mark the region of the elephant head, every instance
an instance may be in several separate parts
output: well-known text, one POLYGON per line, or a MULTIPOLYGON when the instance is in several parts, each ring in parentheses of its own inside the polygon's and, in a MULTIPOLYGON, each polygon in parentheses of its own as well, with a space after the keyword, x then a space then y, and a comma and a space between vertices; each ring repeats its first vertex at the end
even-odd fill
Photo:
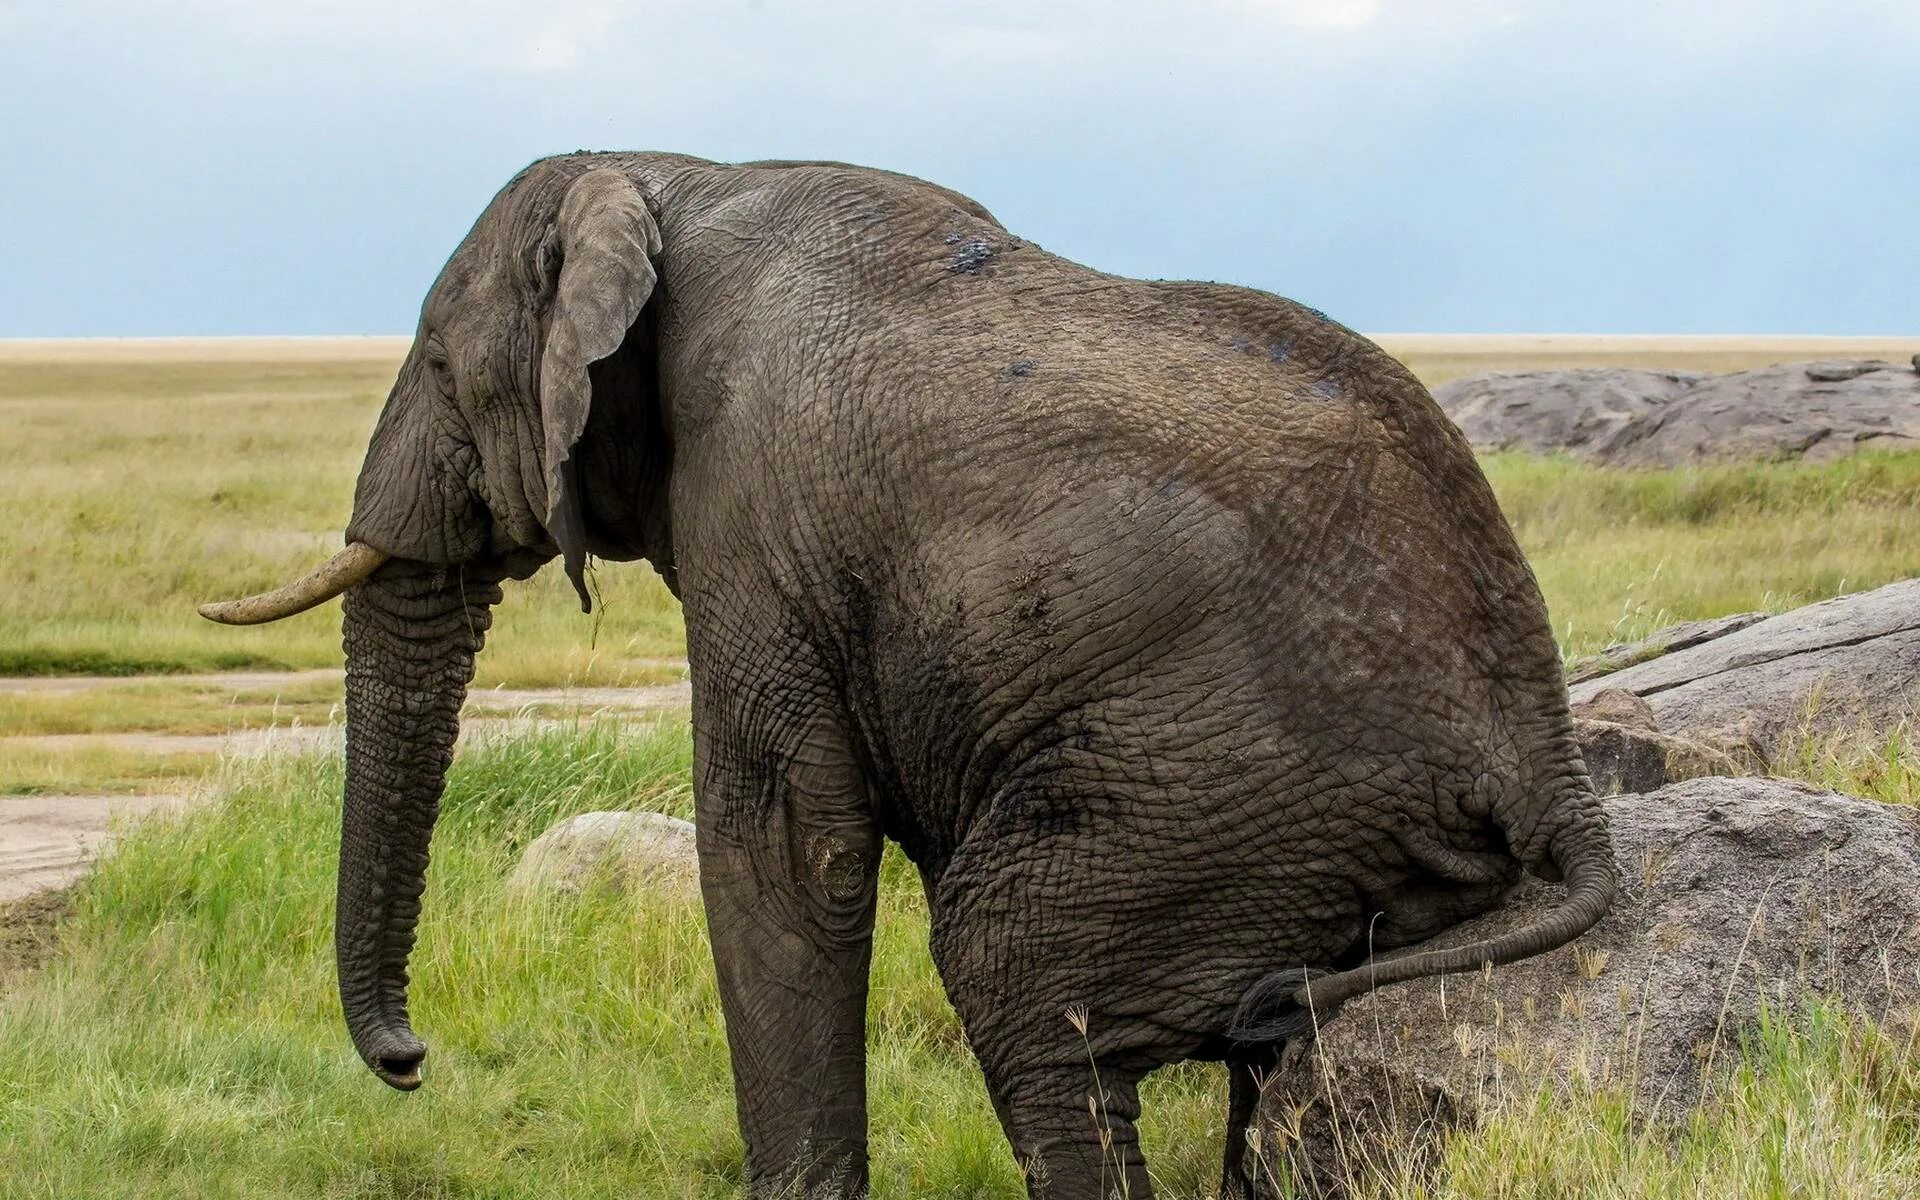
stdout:
MULTIPOLYGON (((418 330, 375 429, 357 487, 346 550, 311 575, 270 594, 203 607, 203 616, 232 624, 271 621, 345 593, 347 764, 336 927, 339 988, 357 1051, 380 1078, 398 1089, 416 1088, 425 1048, 409 1028, 406 969, 425 881, 428 847, 473 665, 503 578, 523 578, 557 554, 588 609, 584 567, 589 552, 627 558, 661 551, 647 531, 664 527, 658 515, 609 513, 590 520, 580 479, 589 424, 625 435, 645 424, 647 330, 641 317, 656 286, 661 231, 632 177, 584 158, 537 163, 502 190, 448 262, 423 305, 418 330)), ((664 467, 634 463, 634 453, 664 455, 659 438, 621 436, 617 459, 643 477, 621 493, 648 507, 663 489, 664 467)))

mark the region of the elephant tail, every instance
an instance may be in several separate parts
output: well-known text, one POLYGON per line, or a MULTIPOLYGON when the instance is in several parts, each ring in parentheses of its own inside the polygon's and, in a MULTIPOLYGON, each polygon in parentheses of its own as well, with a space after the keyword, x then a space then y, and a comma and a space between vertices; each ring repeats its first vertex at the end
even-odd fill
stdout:
POLYGON ((1589 791, 1587 804, 1580 804, 1553 840, 1550 857, 1565 881, 1565 899, 1540 921, 1500 937, 1453 948, 1403 955, 1333 974, 1298 968, 1268 974, 1244 995, 1227 1033, 1231 1039, 1245 1043, 1278 1041, 1305 1032, 1328 1018, 1347 1001, 1378 987, 1422 977, 1470 972, 1531 957, 1565 945, 1595 925, 1609 911, 1618 885, 1618 871, 1604 815, 1589 791))

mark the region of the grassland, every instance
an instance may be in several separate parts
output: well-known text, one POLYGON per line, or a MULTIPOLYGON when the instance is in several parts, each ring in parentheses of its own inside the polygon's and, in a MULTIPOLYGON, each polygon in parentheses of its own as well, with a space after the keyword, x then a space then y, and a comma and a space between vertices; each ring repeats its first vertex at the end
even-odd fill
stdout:
POLYGON ((1542 335, 1380 334, 1374 339, 1431 386, 1467 375, 1491 371, 1543 370, 1588 367, 1639 367, 1706 372, 1734 372, 1790 361, 1842 358, 1875 358, 1904 363, 1920 346, 1920 339, 1885 337, 1670 335, 1542 335))
MULTIPOLYGON (((329 936, 339 768, 327 759, 255 760, 230 767, 223 801, 180 820, 145 825, 78 892, 51 959, 0 1001, 0 1177, 17 1196, 719 1196, 736 1194, 742 1166, 703 919, 693 903, 637 902, 599 891, 576 903, 510 895, 501 881, 520 846, 558 817, 597 808, 632 807, 689 815, 687 732, 679 723, 637 732, 593 725, 482 743, 462 755, 447 792, 415 981, 417 1021, 433 1036, 433 1085, 414 1096, 395 1095, 367 1078, 338 1032, 329 936)), ((926 916, 911 869, 897 857, 887 863, 871 1005, 877 1173, 883 1196, 1012 1196, 1018 1184, 980 1081, 926 956, 926 916)), ((1157 1081, 1150 1138, 1173 1195, 1197 1195, 1218 1154, 1219 1083, 1209 1071, 1188 1067, 1157 1081)))
MULTIPOLYGON (((385 1090, 360 1067, 338 1022, 329 935, 339 767, 331 758, 256 759, 228 765, 217 802, 180 819, 145 823, 76 892, 39 969, 14 975, 0 1003, 0 1174, 10 1195, 37 1197, 515 1198, 737 1196, 742 1172, 715 989, 700 911, 688 901, 624 897, 605 889, 562 900, 510 893, 502 881, 519 848, 556 818, 601 807, 688 813, 688 738, 683 723, 643 729, 594 723, 478 743, 461 754, 446 796, 414 973, 415 1020, 433 1044, 427 1088, 407 1097, 385 1090)), ((1776 1017, 1748 1039, 1737 1067, 1696 1121, 1677 1128, 1634 1126, 1619 1096, 1601 1093, 1524 1108, 1446 1147, 1443 1181, 1389 1180, 1368 1193, 1382 1197, 1851 1197, 1907 1195, 1920 1188, 1920 1053, 1896 1034, 1825 1007, 1776 1017)), ((895 855, 885 865, 869 1020, 876 1195, 881 1197, 1011 1197, 1022 1193, 979 1078, 926 955, 927 917, 912 870, 895 855)), ((1217 1070, 1190 1064, 1150 1080, 1143 1133, 1162 1195, 1177 1200, 1211 1194, 1225 1097, 1217 1070)))
MULTIPOLYGON (((204 735, 329 719, 339 699, 336 676, 243 681, 145 675, 337 667, 337 616, 329 609, 254 631, 211 627, 192 614, 195 601, 275 583, 337 545, 359 455, 392 369, 392 345, 367 344, 346 355, 290 346, 0 353, 0 562, 0 675, 143 675, 83 690, 0 691, 0 792, 181 787, 204 776, 208 805, 136 828, 64 905, 37 905, 31 921, 0 918, 0 1193, 33 1197, 488 1197, 737 1195, 742 1164, 703 921, 696 907, 593 892, 565 903, 509 894, 502 880, 520 846, 558 817, 597 808, 689 809, 685 724, 574 723, 465 745, 448 789, 416 964, 416 1019, 435 1047, 424 1091, 400 1097, 367 1077, 340 1031, 330 964, 332 871, 340 778, 333 756, 216 759, 202 748, 161 756, 124 735, 204 735)), ((1920 573, 1920 454, 1835 463, 1628 473, 1498 454, 1485 466, 1543 585, 1564 650, 1577 655, 1677 619, 1796 604, 1920 573)), ((1442 1182, 1386 1181, 1372 1193, 1393 1200, 1486 1197, 1840 1197, 1920 1195, 1920 1049, 1892 1030, 1821 1008, 1771 1017, 1698 1120, 1678 1128, 1634 1126, 1607 1093, 1524 1108, 1446 1147, 1442 1182)), ((926 954, 926 914, 910 869, 893 856, 884 871, 870 1026, 876 1194, 889 1198, 1017 1196, 1014 1166, 926 954)), ((511 592, 482 661, 483 685, 643 684, 674 677, 682 643, 672 601, 644 566, 602 567, 603 614, 580 617, 563 582, 543 576, 511 592)), ((1613 362, 1728 368, 1863 348, 1387 341, 1430 381, 1492 367, 1613 362)), ((1191 1200, 1212 1191, 1224 1098, 1216 1071, 1189 1065, 1151 1080, 1144 1132, 1163 1196, 1191 1200)), ((1920 804, 1920 751, 1905 730, 1798 742, 1776 770, 1891 803, 1920 804)))
MULTIPOLYGON (((193 614, 197 602, 278 584, 339 546, 360 456, 391 377, 397 347, 376 341, 324 354, 325 343, 117 344, 89 352, 69 346, 0 348, 0 511, 0 556, 10 576, 0 596, 0 675, 89 673, 122 675, 338 665, 337 612, 330 606, 262 629, 213 627, 193 614)), ((1655 620, 1788 605, 1909 575, 1920 567, 1920 459, 1882 460, 1823 468, 1730 468, 1621 475, 1563 462, 1494 457, 1487 468, 1536 567, 1568 651, 1584 651, 1655 620)), ((684 647, 673 600, 644 564, 603 564, 595 576, 603 598, 596 616, 583 617, 555 571, 512 586, 479 669, 481 685, 617 685, 656 682, 684 647)), ((1897 352, 1893 343, 1540 339, 1498 340, 1388 338, 1429 381, 1487 367, 1601 363, 1742 366, 1792 353, 1897 352)))
MULTIPOLYGON (((0 597, 0 675, 84 673, 115 674, 334 666, 339 662, 337 611, 322 609, 270 627, 238 630, 214 626, 194 615, 197 601, 274 586, 339 547, 361 454, 394 367, 386 358, 308 361, 56 359, 0 361, 0 511, 0 560, 8 563, 9 585, 0 597)), ((483 673, 482 684, 654 682, 661 661, 683 654, 676 609, 655 575, 639 566, 598 571, 600 613, 584 618, 563 581, 551 573, 511 587, 483 673)))

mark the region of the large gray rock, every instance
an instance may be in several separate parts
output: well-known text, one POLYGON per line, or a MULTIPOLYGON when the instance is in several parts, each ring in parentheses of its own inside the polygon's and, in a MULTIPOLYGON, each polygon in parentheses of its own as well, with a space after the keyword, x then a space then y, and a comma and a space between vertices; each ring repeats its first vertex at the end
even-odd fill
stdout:
POLYGON ((1574 723, 1575 738, 1596 791, 1603 796, 1619 793, 1652 791, 1673 782, 1709 775, 1741 775, 1741 763, 1725 751, 1643 726, 1576 717, 1574 723))
POLYGON ((1435 400, 1478 448, 1527 450, 1538 453, 1562 451, 1606 461, 1616 441, 1641 420, 1659 411, 1668 402, 1706 377, 1695 373, 1617 368, 1484 374, 1450 381, 1434 389, 1435 400))
POLYGON ((1638 641, 1611 646, 1599 653, 1576 662, 1569 672, 1569 684, 1584 682, 1654 658, 1735 632, 1767 619, 1772 614, 1758 611, 1700 620, 1681 622, 1661 629, 1638 641))
POLYGON ((1883 730, 1914 719, 1920 711, 1920 580, 1908 580, 1793 610, 1571 685, 1568 695, 1576 706, 1592 700, 1603 689, 1625 689, 1649 701, 1663 732, 1743 753, 1761 762, 1777 753, 1798 731, 1883 730))
POLYGON ((1672 466, 1711 460, 1835 459, 1866 447, 1920 447, 1920 370, 1873 359, 1777 365, 1723 376, 1613 368, 1487 374, 1455 380, 1434 389, 1436 399, 1474 445, 1485 448, 1567 452, 1603 463, 1636 466, 1672 466))
POLYGON ((697 895, 699 879, 694 827, 690 822, 653 812, 588 812, 560 821, 527 846, 508 881, 512 889, 576 893, 589 886, 603 884, 627 891, 639 888, 680 899, 697 895))
POLYGON ((1833 460, 1866 447, 1920 449, 1920 374, 1907 367, 1871 361, 1836 363, 1790 364, 1710 378, 1685 392, 1623 434, 1610 451, 1608 461, 1625 466, 1671 466, 1711 460, 1833 460))
MULTIPOLYGON (((1712 1090, 1764 999, 1777 1013, 1794 1014, 1803 1001, 1830 996, 1875 1017, 1920 1003, 1920 825, 1909 811, 1770 778, 1705 778, 1606 800, 1622 875, 1621 893, 1609 917, 1571 946, 1483 973, 1393 985, 1352 1002, 1322 1023, 1316 1040, 1292 1047, 1261 1098, 1260 1148, 1331 1193, 1352 1181, 1355 1163, 1430 1160, 1439 1136, 1547 1089, 1616 1090, 1641 1120, 1677 1119, 1712 1090)), ((1502 908, 1447 935, 1446 945, 1493 937, 1540 919, 1560 898, 1559 888, 1528 882, 1502 908)))

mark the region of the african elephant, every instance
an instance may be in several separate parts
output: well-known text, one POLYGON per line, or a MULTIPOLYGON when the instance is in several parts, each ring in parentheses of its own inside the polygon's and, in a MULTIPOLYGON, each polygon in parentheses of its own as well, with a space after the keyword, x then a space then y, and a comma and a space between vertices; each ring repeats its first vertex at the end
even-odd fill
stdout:
MULTIPOLYGON (((1300 304, 1237 286, 1115 278, 1045 253, 958 193, 902 175, 829 162, 716 163, 667 153, 577 154, 535 162, 495 197, 437 278, 368 449, 341 555, 281 592, 208 608, 216 620, 267 620, 344 592, 348 745, 336 932, 340 995, 356 1049, 381 1080, 413 1089, 425 1051, 406 1015, 407 972, 432 830, 465 690, 501 585, 558 556, 588 608, 587 559, 650 561, 683 603, 692 680, 698 846, 752 1192, 865 1193, 865 1003, 881 839, 892 838, 917 867, 932 914, 931 950, 1033 1195, 1091 1198, 1112 1182, 1150 1194, 1134 1128, 1142 1076, 1178 1059, 1225 1060, 1235 1072, 1230 1128, 1245 1124, 1255 1071, 1279 1042, 1374 984, 1525 957, 1568 942, 1604 914, 1616 885, 1607 829, 1574 741, 1558 657, 1537 585, 1466 444, 1411 375, 1373 344, 1300 304), (1546 923, 1503 941, 1375 960, 1495 905, 1523 870, 1567 882, 1565 902, 1546 923), (1106 1089, 1103 1120, 1087 1111, 1093 1066, 1106 1089)), ((1239 1137, 1229 1136, 1227 1183, 1240 1184, 1239 1137)))

